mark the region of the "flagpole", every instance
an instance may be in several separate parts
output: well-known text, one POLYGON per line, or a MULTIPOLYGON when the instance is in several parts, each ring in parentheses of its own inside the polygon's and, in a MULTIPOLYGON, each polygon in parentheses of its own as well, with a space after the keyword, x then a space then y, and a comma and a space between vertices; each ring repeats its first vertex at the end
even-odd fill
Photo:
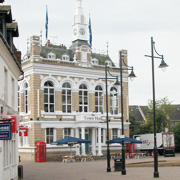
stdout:
POLYGON ((45 26, 46 32, 46 41, 48 47, 48 8, 46 4, 46 22, 45 26))

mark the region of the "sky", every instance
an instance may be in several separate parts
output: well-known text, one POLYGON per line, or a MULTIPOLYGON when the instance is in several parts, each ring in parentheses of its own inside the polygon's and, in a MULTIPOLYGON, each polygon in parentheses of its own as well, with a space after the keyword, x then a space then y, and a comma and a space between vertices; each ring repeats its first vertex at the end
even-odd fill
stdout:
MULTIPOLYGON (((179 44, 180 40, 180 13, 179 9, 180 5, 180 0, 82 0, 83 9, 86 20, 88 23, 89 13, 91 17, 92 35, 92 48, 98 52, 107 52, 107 41, 109 45, 108 49, 109 55, 115 64, 118 64, 119 59, 118 51, 124 49, 128 50, 128 64, 134 67, 134 71, 137 77, 133 82, 129 81, 129 105, 147 105, 149 100, 152 99, 152 67, 151 58, 145 57, 145 55, 151 55, 151 36, 154 39, 157 52, 164 55, 164 60, 169 66, 164 73, 159 67, 158 69, 161 59, 154 59, 155 86, 155 98, 159 100, 166 97, 174 104, 180 104, 180 48, 179 44)), ((17 48, 22 52, 22 56, 24 56, 27 50, 27 39, 34 35, 40 35, 40 31, 42 31, 43 43, 45 43, 45 31, 46 9, 46 5, 48 6, 49 28, 48 36, 52 43, 57 44, 63 44, 70 47, 72 40, 72 25, 76 4, 76 0, 5 0, 4 5, 11 5, 13 18, 18 22, 19 32, 20 36, 14 42, 17 48)))

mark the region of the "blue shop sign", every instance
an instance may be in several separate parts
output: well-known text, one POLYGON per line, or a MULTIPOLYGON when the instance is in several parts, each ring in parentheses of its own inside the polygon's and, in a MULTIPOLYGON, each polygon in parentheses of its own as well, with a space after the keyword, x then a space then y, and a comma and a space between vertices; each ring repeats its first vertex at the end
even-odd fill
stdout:
POLYGON ((11 140, 12 138, 12 136, 11 123, 0 123, 0 140, 11 140))

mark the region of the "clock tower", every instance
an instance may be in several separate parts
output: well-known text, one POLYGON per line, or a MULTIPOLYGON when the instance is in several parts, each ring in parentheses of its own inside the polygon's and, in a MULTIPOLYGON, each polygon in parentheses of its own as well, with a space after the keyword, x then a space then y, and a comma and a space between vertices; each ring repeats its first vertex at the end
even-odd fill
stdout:
POLYGON ((88 30, 85 18, 83 11, 82 4, 82 0, 76 0, 76 8, 74 16, 72 28, 73 32, 73 40, 72 40, 73 42, 77 40, 89 41, 88 40, 88 30))

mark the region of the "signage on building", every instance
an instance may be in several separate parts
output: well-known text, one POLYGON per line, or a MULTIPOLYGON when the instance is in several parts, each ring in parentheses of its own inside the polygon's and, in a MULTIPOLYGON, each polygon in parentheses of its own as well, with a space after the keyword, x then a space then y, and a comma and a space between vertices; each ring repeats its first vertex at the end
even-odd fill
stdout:
POLYGON ((28 127, 20 126, 19 127, 19 136, 25 137, 28 136, 28 127))
POLYGON ((95 116, 84 116, 85 120, 101 120, 101 117, 95 116))
POLYGON ((11 117, 9 118, 3 118, 4 121, 2 122, 6 123, 10 122, 12 125, 12 133, 16 133, 17 129, 17 120, 15 116, 11 116, 10 114, 7 115, 11 117), (6 122, 6 120, 7 120, 7 121, 6 122))
POLYGON ((12 138, 12 136, 11 123, 0 123, 0 140, 11 140, 12 138))

